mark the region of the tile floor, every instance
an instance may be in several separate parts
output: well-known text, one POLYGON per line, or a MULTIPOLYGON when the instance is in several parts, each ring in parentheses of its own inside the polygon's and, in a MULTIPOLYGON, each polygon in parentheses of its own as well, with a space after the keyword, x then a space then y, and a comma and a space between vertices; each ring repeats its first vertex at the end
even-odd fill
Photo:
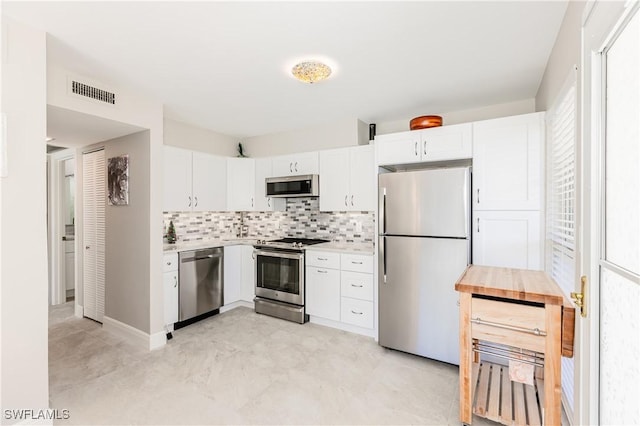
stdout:
MULTIPOLYGON (((371 339, 313 324, 300 325, 257 314, 247 308, 239 308, 210 318, 177 331, 165 347, 151 352, 139 349, 102 330, 100 323, 73 317, 73 302, 50 308, 49 348, 50 388, 51 408, 70 410, 70 418, 57 424, 392 424, 458 424, 458 367, 382 348, 371 339)), ((474 416, 474 425, 496 425, 489 421, 474 416)))

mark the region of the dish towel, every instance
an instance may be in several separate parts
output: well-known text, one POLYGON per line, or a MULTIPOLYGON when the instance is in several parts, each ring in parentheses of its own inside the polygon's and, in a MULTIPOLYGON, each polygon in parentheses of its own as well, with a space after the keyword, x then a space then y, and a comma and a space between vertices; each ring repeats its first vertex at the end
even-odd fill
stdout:
POLYGON ((515 360, 509 360, 509 376, 511 381, 522 383, 533 386, 534 384, 534 365, 515 360))

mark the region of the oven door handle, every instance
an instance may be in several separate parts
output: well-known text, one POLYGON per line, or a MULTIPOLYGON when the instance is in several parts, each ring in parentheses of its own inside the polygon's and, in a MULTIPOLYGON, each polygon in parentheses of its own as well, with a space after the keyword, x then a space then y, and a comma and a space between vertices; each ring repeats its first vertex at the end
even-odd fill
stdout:
POLYGON ((303 259, 304 255, 303 253, 291 253, 274 251, 264 250, 255 250, 254 253, 258 256, 275 257, 279 258, 292 259, 297 259, 295 260, 303 259))

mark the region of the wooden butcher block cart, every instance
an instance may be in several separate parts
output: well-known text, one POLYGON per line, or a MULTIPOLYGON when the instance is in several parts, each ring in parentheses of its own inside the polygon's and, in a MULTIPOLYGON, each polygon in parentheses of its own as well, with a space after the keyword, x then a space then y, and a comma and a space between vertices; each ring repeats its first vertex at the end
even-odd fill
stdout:
POLYGON ((460 294, 460 421, 471 426, 473 414, 507 425, 561 425, 561 356, 573 357, 575 310, 557 285, 545 272, 538 271, 470 265, 454 286, 460 294), (508 367, 489 359, 511 360, 514 367, 532 365, 534 372, 533 385, 511 381, 508 367))

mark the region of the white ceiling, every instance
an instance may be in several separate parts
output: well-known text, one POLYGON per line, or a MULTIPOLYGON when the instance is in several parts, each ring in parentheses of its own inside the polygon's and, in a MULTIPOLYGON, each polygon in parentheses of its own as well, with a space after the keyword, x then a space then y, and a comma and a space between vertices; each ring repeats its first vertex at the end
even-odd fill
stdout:
POLYGON ((533 98, 538 88, 568 2, 562 1, 380 2, 86 2, 3 2, 3 14, 48 32, 48 60, 90 78, 126 88, 164 103, 167 117, 240 138, 294 129, 350 118, 359 118, 366 122, 392 121, 417 115, 442 113, 533 98), (289 71, 297 59, 327 58, 336 66, 331 80, 308 86, 291 78, 289 71))
POLYGON ((47 108, 47 134, 56 139, 47 144, 68 148, 74 148, 81 147, 108 140, 144 130, 143 128, 95 116, 48 105, 47 108))

